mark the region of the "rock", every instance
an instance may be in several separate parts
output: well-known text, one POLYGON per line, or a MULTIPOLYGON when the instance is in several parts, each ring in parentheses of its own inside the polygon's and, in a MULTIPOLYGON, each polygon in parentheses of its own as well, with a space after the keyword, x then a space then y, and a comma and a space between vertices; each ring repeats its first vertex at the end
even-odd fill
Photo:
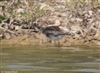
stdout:
POLYGON ((4 35, 2 34, 0 34, 0 39, 3 39, 4 37, 4 35))
POLYGON ((79 31, 81 31, 81 27, 76 25, 72 26, 71 25, 71 30, 74 34, 75 33, 79 31))
POLYGON ((19 26, 15 26, 15 30, 17 31, 21 29, 21 27, 19 26))
POLYGON ((41 3, 40 6, 40 10, 47 10, 54 11, 54 8, 53 8, 47 4, 45 3, 41 3))
POLYGON ((10 39, 11 37, 10 33, 4 33, 4 38, 6 39, 10 39))
POLYGON ((4 23, 0 25, 2 26, 1 27, 8 29, 8 27, 9 29, 8 24, 4 23))
POLYGON ((77 23, 78 22, 82 22, 84 20, 81 18, 76 18, 77 23))
POLYGON ((74 33, 74 37, 77 38, 83 37, 84 33, 83 35, 82 28, 80 26, 74 25, 75 26, 71 26, 71 31, 70 31, 73 35, 74 33))
POLYGON ((95 42, 95 44, 100 46, 100 41, 95 41, 97 40, 93 41, 94 44, 95 42))
POLYGON ((95 39, 100 41, 100 34, 96 34, 94 37, 95 39))
POLYGON ((56 19, 54 24, 55 26, 59 26, 61 24, 60 20, 56 19))
POLYGON ((64 5, 66 2, 66 0, 56 0, 55 2, 59 4, 60 4, 64 5))
POLYGON ((15 26, 14 25, 10 25, 9 24, 8 29, 13 31, 14 29, 15 31, 15 26))
POLYGON ((18 13, 25 13, 25 10, 22 8, 20 8, 15 11, 18 13))

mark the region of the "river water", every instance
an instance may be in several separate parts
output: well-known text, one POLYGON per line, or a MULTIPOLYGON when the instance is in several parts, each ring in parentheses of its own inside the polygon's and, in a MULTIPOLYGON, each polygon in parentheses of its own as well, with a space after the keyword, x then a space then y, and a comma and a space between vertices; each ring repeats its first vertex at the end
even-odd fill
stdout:
POLYGON ((8 73, 6 72, 13 73, 100 73, 100 48, 95 48, 83 47, 79 48, 81 47, 44 47, 46 48, 42 47, 35 47, 37 48, 29 47, 20 48, 22 47, 18 48, 0 48, 1 52, 0 50, 0 69, 2 73, 8 73))

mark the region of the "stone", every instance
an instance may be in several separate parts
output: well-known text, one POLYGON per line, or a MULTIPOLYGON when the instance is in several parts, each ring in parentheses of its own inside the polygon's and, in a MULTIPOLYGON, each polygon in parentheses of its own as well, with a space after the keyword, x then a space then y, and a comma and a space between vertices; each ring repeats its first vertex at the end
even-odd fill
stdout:
POLYGON ((15 11, 18 13, 25 13, 25 10, 22 8, 20 8, 15 11))
POLYGON ((11 37, 10 33, 4 33, 4 38, 6 39, 10 39, 11 37))
POLYGON ((16 31, 21 29, 21 27, 19 26, 15 26, 15 29, 16 31))
POLYGON ((0 34, 0 39, 3 39, 4 35, 3 37, 3 34, 0 34))

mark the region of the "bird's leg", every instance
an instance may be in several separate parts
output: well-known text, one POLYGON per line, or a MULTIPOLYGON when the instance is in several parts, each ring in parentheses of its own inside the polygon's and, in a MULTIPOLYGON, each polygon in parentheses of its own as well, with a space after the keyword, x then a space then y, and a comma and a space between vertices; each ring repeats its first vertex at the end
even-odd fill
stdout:
POLYGON ((51 40, 51 44, 54 46, 56 42, 55 40, 51 40))
POLYGON ((39 40, 39 45, 42 45, 42 39, 39 40))
POLYGON ((44 39, 43 36, 40 40, 39 44, 42 45, 44 45, 46 39, 44 39))
POLYGON ((58 48, 59 44, 59 41, 57 40, 56 39, 54 43, 56 47, 57 46, 58 48))
POLYGON ((58 46, 61 46, 61 42, 59 40, 58 42, 58 46))
POLYGON ((60 41, 58 39, 57 44, 57 46, 60 47, 61 45, 60 41))
POLYGON ((56 46, 56 41, 54 39, 53 44, 53 46, 56 46))
POLYGON ((53 39, 52 41, 51 39, 51 45, 55 44, 54 43, 53 39))
POLYGON ((52 40, 48 39, 47 38, 47 43, 50 45, 54 44, 52 40))
POLYGON ((55 46, 55 41, 54 40, 50 40, 51 45, 54 46, 55 46))

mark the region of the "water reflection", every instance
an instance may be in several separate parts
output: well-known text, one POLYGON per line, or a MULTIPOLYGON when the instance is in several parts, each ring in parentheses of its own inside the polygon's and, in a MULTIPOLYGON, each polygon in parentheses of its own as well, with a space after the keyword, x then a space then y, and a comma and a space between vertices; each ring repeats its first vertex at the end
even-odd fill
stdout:
POLYGON ((100 73, 100 50, 99 48, 95 49, 97 48, 83 48, 75 47, 77 48, 71 47, 59 47, 61 48, 55 47, 49 47, 48 49, 46 48, 35 48, 37 49, 33 48, 3 48, 2 52, 1 50, 0 52, 0 56, 2 59, 0 63, 0 69, 3 71, 12 70, 10 71, 15 71, 15 70, 21 73, 28 73, 26 72, 33 73, 100 73))

